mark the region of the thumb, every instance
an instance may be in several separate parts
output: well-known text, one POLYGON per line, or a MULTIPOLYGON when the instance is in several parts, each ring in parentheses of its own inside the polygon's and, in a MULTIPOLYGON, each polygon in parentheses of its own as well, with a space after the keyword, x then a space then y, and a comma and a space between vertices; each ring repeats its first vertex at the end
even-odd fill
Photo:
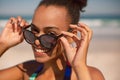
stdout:
POLYGON ((65 54, 70 64, 71 64, 73 59, 74 55, 73 49, 66 38, 65 37, 61 37, 60 40, 61 41, 65 51, 65 54))

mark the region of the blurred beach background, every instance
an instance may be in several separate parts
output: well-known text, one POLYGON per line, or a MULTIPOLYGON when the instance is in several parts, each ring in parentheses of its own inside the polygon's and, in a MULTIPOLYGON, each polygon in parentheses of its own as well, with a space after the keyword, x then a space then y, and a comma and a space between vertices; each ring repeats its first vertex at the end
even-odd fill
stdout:
MULTIPOLYGON (((90 26, 90 27, 93 31, 93 37, 91 41, 88 53, 88 64, 92 66, 94 66, 101 70, 105 78, 105 80, 120 80, 120 75, 119 77, 120 71, 120 61, 119 63, 120 57, 120 10, 119 8, 120 0, 88 0, 88 6, 85 8, 86 12, 82 13, 80 21, 85 23, 90 26)), ((31 22, 33 13, 38 4, 40 0, 0 0, 0 34, 3 29, 8 19, 12 16, 21 16, 26 19, 30 24, 31 22)), ((12 48, 5 52, 5 53, 0 59, 0 69, 4 69, 29 60, 33 60, 34 59, 34 55, 33 57, 31 46, 24 41, 23 43, 12 48)), ((0 46, 2 46, 1 44, 0 46)))

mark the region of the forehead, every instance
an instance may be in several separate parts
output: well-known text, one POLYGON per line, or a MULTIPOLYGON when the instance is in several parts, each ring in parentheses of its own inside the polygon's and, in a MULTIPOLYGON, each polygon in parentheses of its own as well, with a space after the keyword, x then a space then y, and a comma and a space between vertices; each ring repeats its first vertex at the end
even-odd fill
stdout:
POLYGON ((52 6, 43 6, 45 5, 41 6, 38 8, 37 9, 34 14, 33 20, 32 23, 40 27, 50 26, 54 26, 58 27, 58 28, 63 30, 68 28, 69 23, 69 19, 67 15, 67 11, 64 7, 52 6))

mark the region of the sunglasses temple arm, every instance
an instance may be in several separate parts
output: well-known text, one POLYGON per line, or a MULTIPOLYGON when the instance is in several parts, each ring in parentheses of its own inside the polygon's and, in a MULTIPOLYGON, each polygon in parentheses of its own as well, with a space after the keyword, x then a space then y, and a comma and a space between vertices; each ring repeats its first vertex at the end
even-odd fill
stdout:
POLYGON ((65 35, 62 34, 58 36, 57 39, 65 35))
POLYGON ((24 30, 30 26, 30 25, 22 27, 20 24, 21 23, 16 24, 23 30, 24 30))
POLYGON ((17 25, 22 29, 22 32, 26 30, 29 26, 29 25, 25 27, 20 26, 20 24, 17 25))

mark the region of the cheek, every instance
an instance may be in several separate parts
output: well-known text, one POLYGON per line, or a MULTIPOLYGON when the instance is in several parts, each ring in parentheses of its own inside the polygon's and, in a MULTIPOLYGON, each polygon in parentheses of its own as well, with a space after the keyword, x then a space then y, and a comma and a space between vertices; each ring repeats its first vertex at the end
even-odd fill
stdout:
POLYGON ((64 50, 62 44, 63 43, 58 42, 60 43, 57 43, 56 47, 53 49, 52 56, 56 56, 57 57, 62 54, 64 50))

